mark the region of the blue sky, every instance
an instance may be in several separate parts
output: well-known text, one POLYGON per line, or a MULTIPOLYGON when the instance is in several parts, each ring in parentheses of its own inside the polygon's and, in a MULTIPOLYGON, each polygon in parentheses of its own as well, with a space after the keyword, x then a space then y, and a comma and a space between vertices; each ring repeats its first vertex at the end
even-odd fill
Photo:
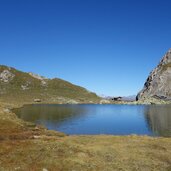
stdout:
POLYGON ((111 95, 115 96, 122 95, 129 95, 136 94, 142 87, 150 71, 157 65, 161 58, 171 46, 171 14, 170 10, 171 4, 171 0, 143 0, 139 1, 135 0, 23 0, 0 0, 0 64, 8 65, 27 72, 31 71, 50 78, 57 77, 67 80, 73 83, 84 87, 99 94, 111 95))

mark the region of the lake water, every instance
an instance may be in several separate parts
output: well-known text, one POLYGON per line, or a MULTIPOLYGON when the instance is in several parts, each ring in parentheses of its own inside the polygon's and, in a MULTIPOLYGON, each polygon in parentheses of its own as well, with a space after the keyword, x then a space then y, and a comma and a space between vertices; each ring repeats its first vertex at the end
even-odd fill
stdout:
POLYGON ((21 108, 14 111, 18 116, 18 117, 23 119, 23 120, 32 122, 46 126, 48 129, 60 131, 70 135, 77 134, 101 134, 124 135, 136 134, 139 135, 162 136, 171 136, 171 105, 116 105, 98 105, 92 104, 84 105, 86 104, 76 105, 45 105, 40 104, 36 105, 27 105, 21 108))

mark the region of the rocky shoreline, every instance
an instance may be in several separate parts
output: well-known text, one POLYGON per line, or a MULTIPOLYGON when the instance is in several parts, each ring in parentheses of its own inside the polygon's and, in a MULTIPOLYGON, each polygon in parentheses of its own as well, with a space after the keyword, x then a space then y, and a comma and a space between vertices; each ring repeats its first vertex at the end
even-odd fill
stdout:
POLYGON ((119 104, 134 105, 156 105, 154 104, 158 105, 162 105, 171 104, 171 101, 169 100, 165 100, 159 99, 152 97, 148 97, 150 98, 143 98, 139 100, 135 101, 116 101, 106 100, 102 100, 101 99, 100 104, 119 104))

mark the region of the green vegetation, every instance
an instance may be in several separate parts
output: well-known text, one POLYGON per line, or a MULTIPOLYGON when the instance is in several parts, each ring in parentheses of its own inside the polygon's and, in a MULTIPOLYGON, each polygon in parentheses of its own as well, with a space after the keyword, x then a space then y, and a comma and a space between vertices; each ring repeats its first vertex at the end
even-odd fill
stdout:
POLYGON ((95 103, 99 102, 100 98, 94 93, 88 91, 84 88, 75 85, 61 79, 56 78, 54 79, 48 79, 38 76, 41 78, 37 78, 27 73, 22 72, 15 69, 4 66, 0 66, 0 74, 5 71, 9 71, 10 72, 5 75, 9 75, 5 81, 1 79, 0 80, 0 100, 2 101, 6 101, 14 103, 17 101, 29 103, 31 103, 36 99, 41 99, 42 104, 43 103, 95 103), (12 79, 10 79, 10 75, 8 74, 12 74, 12 79))

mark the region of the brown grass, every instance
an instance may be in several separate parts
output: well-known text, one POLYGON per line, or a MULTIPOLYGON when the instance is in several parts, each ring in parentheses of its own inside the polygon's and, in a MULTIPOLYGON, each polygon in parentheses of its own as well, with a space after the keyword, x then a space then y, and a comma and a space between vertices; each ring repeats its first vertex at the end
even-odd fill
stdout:
POLYGON ((1 104, 0 107, 0 170, 9 171, 17 170, 20 171, 41 171, 46 169, 50 171, 122 171, 171 171, 171 138, 154 138, 146 136, 109 136, 105 135, 93 136, 66 136, 62 133, 59 133, 55 131, 49 131, 42 127, 27 123, 17 118, 14 113, 7 110, 10 106, 6 104, 1 104))

